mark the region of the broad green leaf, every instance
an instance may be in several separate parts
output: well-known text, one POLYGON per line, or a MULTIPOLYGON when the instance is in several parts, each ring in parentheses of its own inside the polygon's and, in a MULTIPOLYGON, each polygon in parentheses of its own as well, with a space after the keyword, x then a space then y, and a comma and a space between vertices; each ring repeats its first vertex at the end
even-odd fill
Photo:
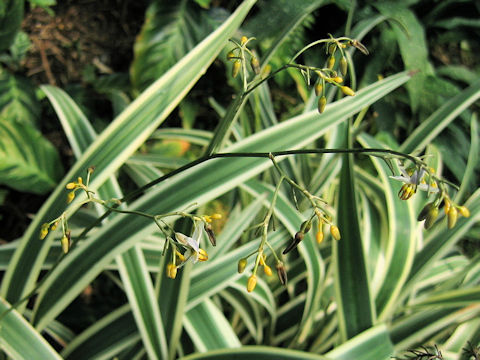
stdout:
POLYGON ((473 103, 480 98, 480 80, 479 80, 448 101, 424 121, 415 129, 401 146, 399 151, 407 153, 412 153, 423 148, 428 144, 443 130, 454 120, 468 107, 473 103))
MULTIPOLYGON (((343 157, 338 198, 338 205, 337 218, 334 223, 338 221, 341 237, 339 241, 333 239, 333 254, 336 301, 338 305, 337 315, 339 320, 339 329, 342 343, 372 326, 375 315, 374 303, 371 295, 365 255, 363 247, 358 215, 355 179, 353 171, 354 164, 352 153, 343 157)), ((351 139, 345 142, 344 147, 350 147, 351 139)), ((340 128, 348 132, 350 126, 345 126, 340 128)))
POLYGON ((34 90, 34 85, 29 79, 15 75, 10 74, 6 72, 0 72, 0 116, 9 120, 15 120, 22 123, 26 123, 32 125, 36 124, 40 115, 40 105, 36 97, 34 90))
POLYGON ((391 359, 394 349, 386 326, 382 324, 368 329, 360 333, 346 342, 330 351, 325 355, 329 358, 337 360, 348 360, 352 359, 359 360, 384 360, 391 359))
MULTIPOLYGON (((56 316, 114 257, 152 232, 155 226, 149 219, 132 215, 126 223, 123 217, 117 217, 89 237, 82 246, 75 249, 62 261, 45 282, 36 304, 36 312, 34 322, 41 328, 56 316)), ((166 213, 185 208, 196 202, 200 204, 217 197, 271 166, 271 162, 266 158, 236 158, 219 159, 203 162, 192 168, 178 173, 168 181, 163 182, 131 204, 130 209, 156 214, 166 213)), ((320 119, 317 112, 312 112, 295 117, 276 126, 258 133, 226 149, 228 151, 274 151, 278 149, 300 148, 308 144, 325 133, 328 129, 404 83, 409 77, 405 72, 378 82, 358 92, 356 96, 347 98, 330 105, 320 119)))
POLYGON ((6 352, 13 359, 43 359, 47 360, 54 359, 62 359, 60 356, 50 345, 16 310, 12 310, 10 305, 2 298, 0 298, 0 312, 1 316, 0 339, 0 348, 6 352))
POLYGON ((269 360, 276 360, 280 359, 285 360, 327 360, 331 359, 318 355, 300 351, 281 348, 262 346, 245 346, 239 349, 225 349, 198 354, 194 354, 181 358, 181 360, 229 360, 237 358, 242 359, 269 360))
POLYGON ((4 119, 0 119, 0 183, 20 191, 38 194, 44 194, 56 186, 62 172, 62 166, 57 152, 53 145, 43 138, 40 132, 27 123, 21 123, 14 120, 10 121, 4 119))
POLYGON ((194 5, 192 1, 184 0, 169 2, 154 0, 149 6, 146 13, 144 24, 134 46, 134 59, 130 71, 133 85, 136 90, 142 90, 163 74, 194 47, 198 42, 216 28, 227 17, 216 18, 194 5))
MULTIPOLYGON (((48 236, 43 242, 38 241, 38 233, 40 225, 64 211, 65 195, 64 186, 73 179, 84 175, 85 170, 93 164, 97 169, 91 185, 92 189, 97 188, 107 180, 165 119, 200 77, 215 58, 230 37, 239 26, 256 0, 245 0, 237 9, 232 16, 147 89, 116 118, 83 154, 39 211, 27 230, 12 260, 11 265, 5 275, 2 285, 2 293, 10 301, 18 300, 31 289, 35 282, 52 238, 48 236)), ((114 255, 118 254, 104 247, 104 250, 114 255)), ((122 249, 129 248, 131 244, 122 249)))
POLYGON ((3 51, 9 48, 10 45, 14 40, 15 35, 20 28, 21 23, 23 19, 24 11, 24 1, 10 0, 5 0, 1 6, 0 4, 0 51, 3 51))
POLYGON ((204 301, 188 311, 185 316, 184 321, 184 325, 185 329, 192 341, 197 351, 202 352, 223 348, 234 348, 242 346, 240 342, 224 315, 215 305, 211 300, 205 299, 204 301))
POLYGON ((432 66, 428 61, 428 50, 424 28, 413 12, 407 8, 404 4, 392 1, 378 2, 375 5, 381 14, 395 21, 391 21, 391 26, 395 33, 397 42, 399 46, 401 55, 406 69, 416 71, 420 71, 406 86, 409 92, 410 104, 415 113, 420 105, 425 106, 428 108, 432 107, 432 95, 427 92, 425 88, 425 84, 428 76, 433 74, 432 66))

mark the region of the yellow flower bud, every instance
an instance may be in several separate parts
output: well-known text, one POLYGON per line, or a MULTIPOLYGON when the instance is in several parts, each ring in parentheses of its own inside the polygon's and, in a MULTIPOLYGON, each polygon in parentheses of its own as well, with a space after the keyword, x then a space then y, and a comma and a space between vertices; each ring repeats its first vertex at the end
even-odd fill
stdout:
POLYGON ((235 58, 235 55, 233 51, 229 51, 227 54, 227 60, 231 60, 235 58))
POLYGON ((316 83, 314 87, 315 92, 316 96, 320 96, 321 93, 322 95, 323 85, 320 81, 316 83))
POLYGON ((244 45, 248 40, 249 39, 245 36, 242 36, 241 39, 241 45, 244 45))
POLYGON ((238 261, 238 273, 243 273, 245 269, 247 264, 247 259, 245 258, 243 258, 238 261))
POLYGON ((342 56, 341 60, 340 61, 340 70, 343 76, 345 77, 347 75, 348 69, 348 65, 347 60, 345 56, 342 56))
POLYGON ((232 72, 232 77, 235 78, 238 74, 240 70, 241 66, 241 62, 238 58, 234 63, 233 65, 232 72))
POLYGON ((455 225, 457 220, 458 214, 457 209, 453 206, 450 207, 447 217, 448 218, 448 222, 447 224, 449 229, 452 229, 455 225))
POLYGON ((336 50, 337 47, 335 43, 331 43, 330 45, 329 43, 328 50, 328 54, 333 55, 336 50))
POLYGON ((448 213, 452 205, 449 199, 447 198, 445 198, 444 203, 444 210, 446 215, 448 215, 448 213))
POLYGON ((40 240, 46 239, 44 238, 48 235, 49 229, 49 225, 48 223, 44 223, 41 227, 40 232, 40 240))
POLYGON ((438 207, 431 207, 428 211, 426 217, 425 216, 424 228, 427 229, 431 228, 431 227, 434 223, 437 217, 439 212, 438 207))
POLYGON ((56 230, 56 229, 58 225, 58 221, 57 221, 51 226, 51 230, 53 231, 56 230))
POLYGON ((470 215, 470 212, 468 208, 464 206, 460 206, 459 205, 458 210, 462 216, 467 217, 471 216, 470 215))
POLYGON ((273 273, 271 267, 267 265, 264 266, 264 271, 267 276, 272 276, 273 273))
POLYGON ((318 103, 318 110, 320 114, 324 112, 326 105, 327 101, 325 96, 323 96, 319 98, 318 103))
POLYGON ((75 197, 75 193, 73 190, 71 193, 70 191, 67 195, 67 203, 71 203, 75 197))
POLYGON ((341 83, 343 82, 343 78, 339 76, 337 76, 333 78, 333 81, 337 83, 341 83))
POLYGON ((331 225, 330 228, 330 232, 333 238, 338 241, 339 239, 340 241, 341 237, 340 232, 338 227, 334 225, 331 225))
POLYGON ((72 182, 71 182, 66 185, 66 189, 71 190, 75 188, 76 186, 76 184, 72 182))
POLYGON ((328 59, 327 66, 328 69, 333 69, 333 68, 335 64, 335 58, 332 54, 328 59))
POLYGON ((322 243, 324 239, 324 235, 323 231, 318 231, 316 234, 316 240, 318 244, 321 244, 322 243))
POLYGON ((250 62, 252 70, 258 75, 260 72, 260 66, 259 61, 256 57, 252 57, 250 62))
POLYGON ((70 242, 69 238, 65 235, 64 234, 61 240, 61 243, 62 249, 65 254, 68 253, 70 246, 70 242))
POLYGON ((252 274, 248 279, 247 286, 247 290, 248 292, 252 292, 255 288, 256 287, 257 279, 256 275, 254 275, 252 274))
POLYGON ((355 96, 355 92, 350 88, 347 86, 340 86, 341 90, 343 93, 344 94, 348 96, 355 96))

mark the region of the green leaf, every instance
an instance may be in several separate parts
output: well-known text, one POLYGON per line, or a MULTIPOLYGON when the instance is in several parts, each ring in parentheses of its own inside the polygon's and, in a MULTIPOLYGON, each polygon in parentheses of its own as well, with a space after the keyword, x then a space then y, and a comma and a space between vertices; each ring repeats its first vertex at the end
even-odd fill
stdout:
POLYGON ((23 18, 24 10, 24 1, 10 0, 5 0, 0 7, 0 51, 7 50, 13 41, 14 41, 15 35, 20 28, 21 23, 23 18))
POLYGON ((471 288, 463 288, 440 292, 431 294, 425 299, 413 303, 411 306, 416 307, 424 306, 441 307, 445 308, 448 307, 452 307, 467 306, 477 304, 480 297, 480 288, 479 286, 471 288))
POLYGON ((202 352, 210 350, 225 348, 240 347, 241 344, 235 333, 221 311, 215 305, 211 300, 205 299, 204 301, 188 311, 185 316, 184 320, 184 326, 186 331, 190 337, 197 351, 202 352))
POLYGON ((468 107, 473 103, 480 98, 480 80, 479 80, 448 101, 424 121, 423 121, 421 125, 415 129, 400 147, 399 151, 406 153, 412 153, 418 150, 421 150, 435 138, 443 130, 453 121, 468 107))
MULTIPOLYGON (((134 246, 116 259, 120 275, 145 347, 150 358, 166 358, 167 348, 165 334, 161 317, 149 272, 148 272, 144 256, 138 246, 134 246)), ((62 125, 76 156, 80 157, 82 153, 96 138, 95 132, 85 116, 67 94, 60 90, 52 87, 43 87, 44 91, 52 102, 61 120, 62 125)), ((111 177, 99 190, 99 196, 105 199, 123 197, 115 178, 111 177)))
MULTIPOLYGON (((61 311, 114 257, 145 237, 156 228, 148 218, 132 216, 127 222, 117 217, 92 235, 81 247, 77 247, 59 265, 45 282, 36 304, 36 313, 34 321, 39 327, 43 327, 61 311)), ((159 184, 145 195, 132 203, 130 209, 156 214, 167 213, 174 210, 183 209, 193 203, 203 203, 218 196, 271 166, 271 162, 267 159, 251 158, 234 158, 230 159, 218 159, 203 163, 180 173, 166 181, 159 184)), ((355 97, 348 97, 329 106, 319 121, 317 112, 311 112, 283 122, 277 126, 258 133, 230 147, 227 151, 255 151, 300 148, 308 144, 326 132, 329 127, 339 123, 343 120, 402 84, 410 78, 407 74, 402 73, 380 81, 358 92, 355 97)), ((24 270, 19 271, 19 275, 26 274, 24 270)), ((105 175, 103 168, 100 177, 105 175)), ((123 131, 132 131, 130 127, 123 131)), ((25 267, 30 269, 30 263, 25 267)))
POLYGON ((3 72, 4 73, 0 73, 0 115, 6 119, 13 120, 24 123, 28 123, 32 125, 36 124, 40 115, 40 105, 36 97, 34 90, 34 85, 29 79, 3 72))
POLYGON ((193 48, 203 38, 220 25, 226 18, 215 19, 188 0, 182 0, 170 2, 156 0, 148 7, 145 18, 145 22, 134 46, 134 59, 130 71, 133 85, 136 90, 142 90, 163 74, 193 48))
MULTIPOLYGON (((416 231, 417 225, 411 202, 400 201, 397 196, 397 189, 398 183, 388 177, 392 175, 390 167, 391 165, 396 175, 401 173, 396 163, 392 162, 388 165, 382 159, 372 156, 371 159, 377 171, 382 182, 382 191, 385 196, 386 206, 388 217, 388 239, 381 245, 384 258, 381 263, 380 268, 376 269, 374 281, 378 282, 379 289, 376 298, 377 311, 380 319, 388 319, 396 309, 396 302, 410 271, 414 259, 417 233, 416 231)), ((386 148, 386 146, 378 141, 367 135, 363 135, 359 137, 360 143, 366 148, 386 148)))
POLYGON ((10 305, 2 298, 0 298, 0 313, 2 317, 1 321, 0 336, 0 348, 6 352, 12 359, 40 359, 44 360, 57 359, 62 359, 60 356, 50 345, 16 310, 12 310, 10 305))
MULTIPOLYGON (((344 155, 340 180, 337 217, 338 225, 341 232, 341 237, 339 241, 333 239, 333 256, 335 267, 335 290, 338 307, 339 329, 342 343, 372 326, 375 314, 374 305, 370 292, 368 275, 366 265, 366 257, 362 243, 362 236, 359 223, 357 205, 357 200, 353 170, 353 155, 344 155)), ((349 127, 343 127, 343 131, 349 131, 349 127)), ((348 140, 346 147, 350 145, 348 140)))
POLYGON ((62 168, 60 160, 55 148, 35 129, 29 124, 10 121, 0 119, 0 183, 20 191, 38 194, 44 194, 54 188, 62 173, 62 168))
POLYGON ((76 359, 80 360, 85 359, 111 359, 122 350, 139 341, 140 337, 132 315, 129 305, 124 305, 108 314, 78 335, 72 342, 68 344, 62 352, 62 356, 66 359, 72 360, 76 359))
POLYGON ((262 346, 245 346, 239 349, 225 349, 198 354, 194 354, 181 358, 181 360, 220 360, 243 359, 268 360, 330 360, 328 358, 318 355, 305 352, 281 348, 262 346))
POLYGON ((354 337, 345 343, 334 349, 326 354, 329 358, 337 360, 348 360, 352 359, 359 360, 385 360, 390 359, 394 349, 386 326, 382 324, 370 328, 354 337))
POLYGON ((401 55, 406 69, 420 72, 406 85, 409 95, 411 107, 414 112, 418 109, 419 105, 430 107, 433 100, 425 88, 425 83, 428 75, 433 75, 432 65, 428 62, 428 50, 425 33, 422 25, 416 17, 414 13, 407 8, 404 4, 392 1, 376 2, 374 5, 382 14, 390 19, 396 21, 391 21, 391 26, 395 33, 397 42, 399 46, 401 55))
POLYGON ((27 230, 17 250, 12 259, 11 264, 3 279, 2 286, 2 292, 10 301, 20 299, 34 285, 52 238, 48 237, 42 242, 38 241, 38 232, 41 224, 60 214, 64 210, 65 198, 66 194, 64 188, 66 184, 79 176, 83 176, 86 169, 94 163, 97 169, 90 185, 92 189, 96 189, 108 179, 149 136, 166 118, 195 83, 224 46, 228 39, 239 26, 256 0, 245 0, 225 23, 221 26, 147 89, 119 115, 82 155, 54 192, 39 211, 27 230))

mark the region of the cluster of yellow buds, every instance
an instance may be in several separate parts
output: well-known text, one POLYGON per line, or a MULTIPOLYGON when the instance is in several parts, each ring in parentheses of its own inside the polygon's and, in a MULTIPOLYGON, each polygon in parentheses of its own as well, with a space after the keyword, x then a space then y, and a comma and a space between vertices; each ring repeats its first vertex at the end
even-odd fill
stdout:
POLYGON ((50 230, 55 231, 61 222, 63 235, 62 234, 61 243, 62 249, 65 254, 68 253, 71 246, 71 232, 69 228, 68 229, 68 225, 65 214, 64 212, 61 216, 48 223, 44 223, 40 228, 40 232, 39 236, 41 240, 45 239, 48 234, 50 230))
POLYGON ((71 182, 67 183, 66 188, 68 190, 73 190, 67 194, 67 203, 71 203, 75 197, 75 192, 80 189, 84 191, 85 191, 88 197, 91 191, 88 190, 88 186, 91 174, 92 174, 94 170, 94 166, 92 166, 88 168, 87 173, 87 180, 85 185, 82 178, 83 177, 78 177, 76 182, 71 182))
MULTIPOLYGON (((272 276, 273 274, 272 268, 266 263, 266 255, 262 253, 258 253, 257 256, 256 264, 251 275, 248 277, 247 284, 247 291, 251 292, 255 289, 257 282, 257 275, 258 265, 263 267, 264 272, 266 276, 272 276)), ((282 261, 281 262, 277 257, 276 264, 277 275, 282 285, 286 285, 287 281, 287 275, 285 267, 282 261)), ((241 258, 238 262, 238 271, 240 274, 244 272, 248 262, 248 256, 245 258, 241 258)), ((248 255, 250 256, 254 254, 248 255)))
MULTIPOLYGON (((260 72, 260 64, 258 59, 254 53, 247 47, 248 42, 256 39, 254 38, 247 38, 246 36, 242 36, 239 44, 235 40, 231 40, 236 46, 231 50, 227 54, 227 60, 233 61, 232 74, 234 78, 238 75, 242 66, 243 62, 246 61, 246 55, 250 56, 250 65, 254 73, 258 75, 260 72)), ((243 75, 246 76, 246 74, 243 75)))
MULTIPOLYGON (((444 211, 446 216, 447 222, 447 226, 450 230, 455 226, 459 215, 466 217, 470 217, 470 212, 466 206, 463 206, 453 203, 449 197, 445 195, 443 200, 444 206, 444 211)), ((424 226, 426 230, 431 227, 438 216, 439 212, 438 208, 440 203, 438 199, 425 205, 419 215, 417 219, 419 221, 425 220, 424 226)))
POLYGON ((325 94, 326 83, 339 87, 343 94, 347 96, 354 96, 355 92, 349 87, 342 84, 348 72, 348 61, 343 50, 349 46, 353 46, 357 48, 366 55, 368 55, 368 51, 365 46, 356 40, 347 39, 343 41, 332 37, 326 46, 328 56, 326 68, 316 71, 318 79, 314 87, 316 96, 319 96, 317 107, 320 114, 324 112, 327 101, 325 94), (336 71, 334 69, 336 62, 335 53, 339 50, 340 54, 339 68, 340 74, 336 71))

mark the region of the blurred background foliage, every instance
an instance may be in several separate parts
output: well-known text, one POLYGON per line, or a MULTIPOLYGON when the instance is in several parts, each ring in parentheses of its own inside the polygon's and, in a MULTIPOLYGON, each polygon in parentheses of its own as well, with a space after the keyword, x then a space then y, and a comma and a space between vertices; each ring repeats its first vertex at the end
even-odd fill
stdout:
MULTIPOLYGON (((426 202, 423 197, 407 207, 390 199, 396 184, 388 184, 388 168, 365 157, 357 159, 357 165, 344 165, 339 157, 295 157, 281 165, 298 181, 345 211, 337 189, 348 185, 347 166, 356 179, 358 192, 343 201, 357 201, 368 287, 371 298, 356 303, 370 308, 368 326, 355 333, 343 328, 339 297, 344 300, 357 295, 342 293, 338 272, 353 276, 335 261, 336 245, 326 242, 307 256, 301 250, 288 256, 289 286, 285 288, 270 278, 260 284, 259 294, 246 295, 243 278, 235 276, 236 252, 244 254, 255 234, 243 231, 262 216, 262 206, 267 206, 276 174, 269 170, 202 205, 204 213, 223 212, 224 220, 215 224, 220 248, 208 250, 215 262, 192 270, 187 268, 174 285, 163 278, 155 284, 160 293, 159 302, 168 350, 145 346, 145 333, 137 329, 139 319, 129 309, 129 295, 118 272, 122 266, 110 264, 50 323, 45 338, 66 358, 135 358, 184 356, 206 351, 212 359, 235 355, 274 358, 384 359, 415 347, 439 345, 445 359, 470 359, 467 346, 477 347, 480 341, 479 303, 480 273, 478 261, 480 247, 478 134, 477 119, 480 91, 480 4, 470 0, 357 1, 353 0, 258 0, 233 37, 255 37, 252 47, 260 59, 277 69, 308 43, 331 35, 358 38, 368 47, 371 55, 350 54, 350 87, 360 89, 405 70, 416 73, 405 85, 363 108, 354 123, 355 145, 367 147, 387 147, 409 153, 427 153, 443 176, 462 187, 455 201, 471 204, 472 217, 450 235, 443 225, 424 235, 411 216, 426 202), (272 345, 219 352, 212 350, 237 347, 241 345, 272 345), (221 279, 209 278, 210 272, 234 272, 221 279), (392 271, 397 251, 406 257, 398 260, 402 267, 392 271), (399 271, 391 288, 387 282, 393 271, 399 271), (404 225, 406 233, 391 235, 404 225), (166 321, 169 308, 176 314, 166 321), (404 241, 410 249, 399 250, 404 241)), ((7 0, 0 3, 0 229, 2 272, 8 271, 13 252, 37 212, 78 159, 65 126, 58 121, 61 107, 73 125, 86 117, 94 132, 100 134, 131 104, 229 18, 241 2, 232 0, 94 0, 29 0, 7 0), (56 93, 41 84, 64 90, 68 105, 55 106, 56 93)), ((115 174, 124 194, 201 156, 231 101, 242 90, 242 81, 231 77, 231 65, 225 58, 232 45, 225 42, 217 59, 199 69, 200 78, 161 124, 115 174)), ((296 69, 288 69, 252 94, 233 125, 229 143, 241 142, 256 133, 306 114, 317 106, 310 86, 296 69)), ((302 220, 284 191, 285 207, 276 215, 284 225, 274 235, 280 248, 302 220)), ((158 234, 149 234, 141 248, 146 267, 154 275, 165 265, 158 255, 158 234)), ((317 147, 341 147, 346 144, 345 129, 341 124, 310 143, 317 147)), ((303 64, 323 66, 326 59, 325 48, 315 46, 299 58, 303 64)), ((97 216, 95 209, 82 209, 74 225, 81 229, 97 216)), ((41 269, 48 270, 59 253, 58 246, 52 245, 41 269)), ((340 97, 333 91, 328 92, 329 103, 340 97)), ((20 319, 30 319, 29 305, 20 319)))

